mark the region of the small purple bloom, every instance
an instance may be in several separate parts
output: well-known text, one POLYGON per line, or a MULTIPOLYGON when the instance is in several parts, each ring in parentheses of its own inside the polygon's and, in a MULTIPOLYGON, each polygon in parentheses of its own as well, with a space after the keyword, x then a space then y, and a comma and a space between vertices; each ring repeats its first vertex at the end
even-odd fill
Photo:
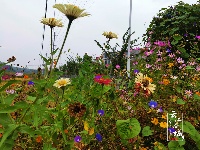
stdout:
POLYGON ((34 85, 34 82, 33 81, 29 81, 28 84, 29 85, 34 85))
POLYGON ((148 105, 152 108, 156 108, 158 106, 157 102, 151 100, 148 105))
POLYGON ((98 132, 95 137, 96 137, 96 138, 100 143, 102 141, 102 137, 98 132))
POLYGON ((135 69, 134 72, 136 74, 140 73, 139 72, 139 70, 135 69))
POLYGON ((75 142, 80 142, 81 141, 81 137, 80 136, 76 136, 74 139, 75 142))
POLYGON ((172 127, 168 128, 168 129, 170 133, 174 133, 176 130, 173 128, 172 127))
POLYGON ((98 114, 101 116, 103 116, 105 114, 104 110, 98 110, 98 114))
POLYGON ((166 50, 167 53, 171 53, 171 51, 168 47, 166 50))
POLYGON ((185 33, 184 36, 187 37, 188 35, 189 34, 185 33))
POLYGON ((196 38, 199 39, 200 39, 200 35, 198 36, 197 34, 196 38))
POLYGON ((163 110, 161 106, 157 111, 158 112, 163 112, 163 110))
POLYGON ((10 76, 8 75, 3 75, 2 78, 2 80, 5 80, 10 79, 10 76))
POLYGON ((102 78, 102 75, 97 75, 96 74, 95 79, 99 79, 102 78))

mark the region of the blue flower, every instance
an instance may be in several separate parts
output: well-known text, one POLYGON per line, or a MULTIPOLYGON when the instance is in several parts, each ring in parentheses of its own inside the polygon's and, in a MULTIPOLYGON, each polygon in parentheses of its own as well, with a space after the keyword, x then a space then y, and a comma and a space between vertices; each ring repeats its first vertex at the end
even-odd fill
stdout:
POLYGON ((156 108, 158 106, 157 102, 151 100, 148 104, 151 108, 156 108))
POLYGON ((98 114, 101 116, 103 116, 105 114, 104 110, 98 110, 98 114))
POLYGON ((80 142, 81 141, 81 137, 80 136, 76 136, 74 139, 75 142, 80 142))
POLYGON ((29 85, 34 85, 34 82, 33 81, 29 81, 28 84, 29 85))
POLYGON ((167 53, 171 53, 171 51, 168 47, 166 50, 167 53))
POLYGON ((96 138, 100 143, 102 141, 102 137, 98 132, 95 137, 96 137, 96 138))
POLYGON ((176 130, 173 128, 172 127, 168 128, 168 129, 170 133, 174 133, 176 130))

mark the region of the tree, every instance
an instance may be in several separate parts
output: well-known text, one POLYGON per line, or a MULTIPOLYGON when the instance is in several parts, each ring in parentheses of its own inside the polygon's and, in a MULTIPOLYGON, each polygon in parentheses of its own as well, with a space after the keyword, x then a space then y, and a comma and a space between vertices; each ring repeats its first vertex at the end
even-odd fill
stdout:
POLYGON ((159 12, 156 17, 154 17, 146 31, 146 33, 143 40, 146 42, 148 41, 148 38, 151 45, 158 40, 167 42, 167 41, 171 43, 171 47, 168 47, 172 53, 178 50, 182 53, 180 55, 184 60, 188 61, 189 57, 198 58, 200 57, 200 41, 199 37, 200 33, 200 4, 196 4, 190 5, 180 1, 178 4, 173 7, 172 6, 168 8, 162 8, 159 12))

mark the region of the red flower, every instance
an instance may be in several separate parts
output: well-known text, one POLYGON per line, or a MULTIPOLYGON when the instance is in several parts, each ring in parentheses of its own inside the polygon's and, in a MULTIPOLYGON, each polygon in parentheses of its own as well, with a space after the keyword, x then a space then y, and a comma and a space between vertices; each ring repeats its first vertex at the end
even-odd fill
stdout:
POLYGON ((36 139, 37 144, 38 143, 41 143, 42 141, 42 136, 40 134, 36 139))
POLYGON ((96 75, 94 79, 94 82, 96 82, 100 84, 108 85, 113 81, 110 79, 105 79, 101 77, 104 75, 96 75))

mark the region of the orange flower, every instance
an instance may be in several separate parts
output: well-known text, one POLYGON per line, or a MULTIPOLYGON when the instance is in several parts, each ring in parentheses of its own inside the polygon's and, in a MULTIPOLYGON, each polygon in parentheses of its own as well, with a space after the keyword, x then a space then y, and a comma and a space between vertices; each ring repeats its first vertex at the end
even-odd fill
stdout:
POLYGON ((68 131, 66 128, 64 131, 67 135, 68 131))
POLYGON ((147 148, 141 147, 140 150, 147 150, 147 148))
POLYGON ((2 138, 3 134, 4 133, 0 133, 0 138, 2 138))
POLYGON ((156 118, 152 118, 152 121, 151 122, 156 125, 158 124, 158 119, 156 118))
POLYGON ((28 79, 29 78, 28 75, 24 75, 24 79, 28 79))
POLYGON ((165 128, 167 128, 167 123, 165 122, 161 122, 160 125, 160 127, 165 128))
POLYGON ((167 85, 171 82, 167 79, 163 79, 163 84, 165 85, 167 85))
POLYGON ((196 93, 199 97, 200 96, 200 92, 197 91, 196 93))
POLYGON ((40 134, 36 139, 37 144, 38 143, 41 143, 42 141, 42 136, 40 134))
POLYGON ((164 119, 168 119, 166 117, 166 114, 162 115, 163 120, 164 119))

